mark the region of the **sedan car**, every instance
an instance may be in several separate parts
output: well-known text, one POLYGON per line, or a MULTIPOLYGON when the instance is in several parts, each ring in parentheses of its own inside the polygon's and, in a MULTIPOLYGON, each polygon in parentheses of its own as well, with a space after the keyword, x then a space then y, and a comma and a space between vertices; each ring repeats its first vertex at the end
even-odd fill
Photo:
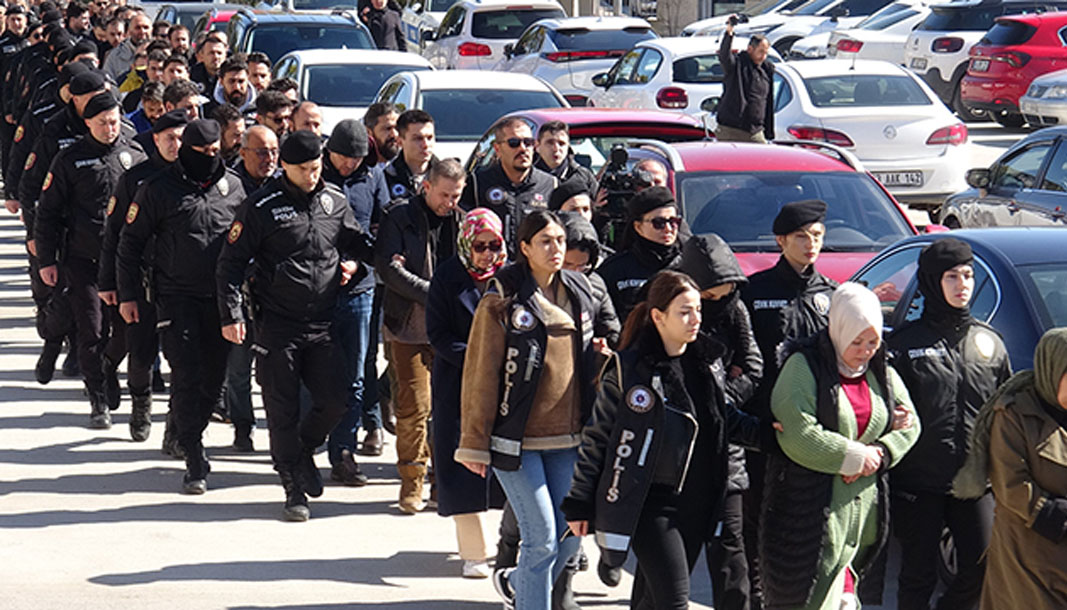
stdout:
POLYGON ((949 227, 1033 226, 1050 225, 1061 227, 1066 226, 1064 208, 1067 204, 1067 127, 1053 127, 1036 131, 1011 147, 988 168, 973 169, 966 173, 970 188, 947 198, 939 214, 940 222, 949 227))
POLYGON ((793 44, 790 51, 790 59, 811 59, 831 57, 884 60, 899 64, 904 63, 904 46, 909 34, 926 16, 930 11, 923 0, 897 0, 850 28, 838 27, 832 31, 819 33, 802 39, 793 44))
POLYGON ((439 158, 454 157, 466 160, 478 140, 498 118, 515 111, 539 108, 556 108, 569 106, 559 92, 543 81, 528 75, 469 70, 434 71, 400 72, 389 79, 378 92, 375 102, 395 102, 401 109, 418 108, 429 113, 435 119, 436 145, 435 152, 439 158))
POLYGON ((1067 70, 1058 70, 1037 77, 1031 81, 1026 93, 1020 100, 1019 104, 1024 121, 1034 127, 1038 127, 1067 124, 1067 70))
POLYGON ((650 24, 642 19, 627 17, 577 17, 571 18, 542 20, 528 27, 515 44, 505 46, 504 56, 494 70, 525 73, 541 78, 556 87, 573 106, 585 106, 592 86, 593 75, 609 70, 616 61, 639 42, 657 38, 650 24))
POLYGON ((183 25, 192 33, 195 29, 196 23, 200 17, 210 10, 235 10, 242 5, 236 4, 224 4, 220 2, 183 2, 172 4, 165 4, 161 6, 155 16, 155 21, 166 21, 171 24, 183 25))
POLYGON ((829 59, 786 63, 778 66, 775 78, 775 118, 776 138, 782 140, 821 140, 840 146, 855 153, 865 166, 899 199, 928 206, 938 206, 945 196, 962 188, 965 183, 962 168, 966 158, 967 129, 919 78, 901 66, 882 61, 829 59))
POLYGON ((1033 350, 1040 336, 1049 328, 1067 325, 1067 256, 1063 247, 1062 230, 1049 228, 1014 228, 965 230, 917 236, 892 245, 859 270, 852 279, 868 286, 878 295, 882 304, 886 328, 892 329, 920 316, 924 300, 917 288, 916 272, 920 250, 935 240, 949 236, 969 242, 975 257, 975 286, 969 310, 975 317, 991 325, 1002 334, 1014 370, 1032 368, 1033 350))
POLYGON ((554 0, 539 0, 515 3, 510 0, 458 0, 445 14, 437 31, 426 35, 423 54, 437 69, 492 69, 503 56, 505 45, 514 43, 528 26, 541 19, 562 18, 566 16, 560 5, 554 0))
POLYGON ((299 84, 300 99, 313 100, 321 107, 324 121, 323 129, 328 132, 340 121, 347 118, 359 119, 374 100, 376 93, 391 76, 403 71, 431 70, 432 66, 423 57, 410 53, 381 50, 307 50, 288 53, 274 65, 273 78, 291 78, 299 84))

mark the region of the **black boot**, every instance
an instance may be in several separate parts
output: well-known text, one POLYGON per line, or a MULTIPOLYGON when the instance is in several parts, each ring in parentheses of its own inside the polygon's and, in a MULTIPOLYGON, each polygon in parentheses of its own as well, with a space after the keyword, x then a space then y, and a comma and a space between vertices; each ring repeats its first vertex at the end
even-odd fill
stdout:
POLYGON ((103 391, 89 389, 88 392, 91 408, 91 412, 89 422, 89 427, 95 429, 109 429, 112 424, 109 410, 105 401, 103 391))
POLYGON ((614 587, 618 586, 621 580, 621 567, 612 567, 603 561, 602 557, 598 563, 597 570, 600 580, 606 585, 610 587, 614 587))
POLYGON ((62 365, 62 372, 65 377, 76 377, 80 375, 80 370, 77 349, 77 343, 75 335, 72 333, 67 339, 68 350, 67 355, 62 365))
POLYGON ((118 363, 113 361, 105 354, 102 358, 102 370, 104 377, 104 385, 103 390, 106 403, 109 409, 113 411, 119 407, 121 400, 121 390, 117 373, 118 363))
POLYGON ((167 390, 165 381, 161 371, 156 365, 152 371, 152 389, 153 393, 161 394, 167 390))
POLYGON ((577 561, 572 557, 567 563, 554 584, 552 592, 552 610, 579 610, 580 608, 574 598, 572 583, 572 579, 577 571, 577 561))
POLYGON ((206 477, 210 472, 210 464, 202 447, 199 447, 192 451, 186 451, 186 471, 183 477, 183 482, 182 493, 189 495, 201 495, 207 491, 206 477))
POLYGON ((174 414, 173 410, 169 410, 166 418, 164 435, 161 452, 165 455, 168 455, 176 459, 183 459, 185 455, 184 451, 177 441, 176 425, 174 422, 174 414))
POLYGON ((323 492, 323 480, 320 472, 315 464, 314 455, 314 448, 310 449, 305 449, 295 469, 294 474, 299 485, 308 496, 317 498, 321 496, 323 492))
POLYGON ((43 385, 47 384, 51 381, 54 375, 57 360, 62 350, 62 340, 46 341, 35 367, 35 375, 37 382, 43 385))
POLYGON ((150 434, 151 426, 151 410, 152 398, 151 394, 139 395, 132 396, 132 411, 129 422, 131 438, 137 442, 142 442, 147 440, 150 434))
POLYGON ((232 445, 232 449, 237 452, 246 453, 254 452, 254 446, 252 436, 252 427, 245 424, 237 424, 235 428, 235 437, 232 445))
POLYGON ((283 518, 288 521, 300 522, 307 521, 310 517, 310 511, 307 498, 303 490, 293 475, 292 469, 288 468, 279 468, 278 470, 281 481, 286 494, 286 499, 283 510, 283 518))

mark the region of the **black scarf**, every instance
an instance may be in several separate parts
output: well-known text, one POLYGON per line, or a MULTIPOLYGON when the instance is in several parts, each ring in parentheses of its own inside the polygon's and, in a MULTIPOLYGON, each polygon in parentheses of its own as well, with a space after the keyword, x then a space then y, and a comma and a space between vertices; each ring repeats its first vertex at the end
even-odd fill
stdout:
MULTIPOLYGON (((934 328, 942 329, 957 339, 966 333, 967 329, 975 320, 971 314, 968 306, 957 308, 950 305, 945 299, 941 283, 944 269, 938 268, 931 270, 925 270, 920 267, 917 274, 919 289, 924 297, 924 308, 921 317, 929 323, 934 328)), ((946 269, 950 269, 956 265, 949 265, 946 269)))

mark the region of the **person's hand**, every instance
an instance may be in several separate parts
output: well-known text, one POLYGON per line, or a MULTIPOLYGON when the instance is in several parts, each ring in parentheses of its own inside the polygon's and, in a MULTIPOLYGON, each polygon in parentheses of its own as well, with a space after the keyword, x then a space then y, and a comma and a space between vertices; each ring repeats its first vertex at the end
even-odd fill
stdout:
POLYGON ((594 202, 594 208, 600 208, 604 206, 608 203, 608 195, 606 189, 600 188, 597 193, 596 198, 594 202))
POLYGON ((36 243, 34 239, 29 239, 26 244, 28 252, 32 255, 36 257, 37 253, 36 243))
POLYGON ((18 201, 13 199, 7 199, 4 204, 5 208, 10 214, 14 214, 18 213, 20 209, 20 205, 18 201))
POLYGON ((119 314, 127 324, 134 324, 139 323, 139 309, 136 301, 126 301, 119 304, 119 314))
POLYGON ((341 273, 342 271, 341 284, 342 286, 346 285, 352 278, 359 269, 359 265, 358 261, 353 261, 349 260, 340 262, 341 273))
POLYGON ((246 334, 246 327, 243 321, 222 326, 222 335, 229 342, 240 345, 244 342, 246 334))
POLYGON ((481 463, 464 461, 460 461, 461 464, 473 473, 478 475, 483 478, 486 477, 488 468, 486 464, 481 463))
POLYGON ((392 263, 397 266, 402 267, 406 264, 406 259, 403 255, 399 254, 394 254, 391 259, 392 263))
POLYGON ((734 24, 739 16, 735 13, 727 16, 726 27, 725 29, 726 33, 732 36, 734 33, 734 24))
POLYGON ((46 286, 54 287, 58 281, 58 270, 56 265, 48 265, 50 266, 43 267, 39 269, 39 274, 42 281, 46 286))
POLYGON ((588 533, 588 521, 583 520, 581 521, 568 521, 568 526, 570 530, 575 536, 580 537, 586 536, 588 533))
POLYGON ((728 371, 728 377, 731 379, 737 378, 743 374, 743 369, 736 365, 731 365, 728 371))
POLYGON ((875 474, 881 465, 883 457, 883 451, 881 447, 870 445, 865 448, 865 454, 863 467, 860 474, 862 476, 869 476, 875 474))
POLYGON ((613 351, 609 346, 605 337, 594 337, 592 340, 592 346, 595 351, 600 354, 609 357, 612 355, 613 351))
POLYGON ((118 304, 117 291, 111 290, 107 291, 98 291, 98 296, 106 305, 110 306, 114 306, 118 304))
POLYGON ((894 408, 893 415, 893 423, 892 430, 899 430, 911 428, 912 423, 911 412, 905 405, 898 405, 894 408))
POLYGON ((13 115, 9 114, 5 115, 5 119, 8 123, 13 125, 16 123, 14 118, 13 115))
POLYGON ((778 432, 780 433, 784 433, 784 427, 780 422, 776 421, 772 423, 772 428, 778 432))

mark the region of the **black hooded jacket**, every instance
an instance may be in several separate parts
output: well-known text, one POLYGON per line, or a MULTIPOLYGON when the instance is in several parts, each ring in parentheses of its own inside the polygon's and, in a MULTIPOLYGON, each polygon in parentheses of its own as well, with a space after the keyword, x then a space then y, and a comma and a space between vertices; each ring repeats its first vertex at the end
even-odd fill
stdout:
MULTIPOLYGON (((613 349, 617 344, 621 333, 621 324, 615 310, 603 278, 594 271, 589 271, 586 275, 592 288, 595 311, 594 322, 594 337, 604 337, 613 349)), ((599 255, 599 245, 596 231, 592 224, 576 213, 563 212, 559 214, 563 224, 569 249, 576 244, 590 254, 590 264, 595 265, 599 255)))

